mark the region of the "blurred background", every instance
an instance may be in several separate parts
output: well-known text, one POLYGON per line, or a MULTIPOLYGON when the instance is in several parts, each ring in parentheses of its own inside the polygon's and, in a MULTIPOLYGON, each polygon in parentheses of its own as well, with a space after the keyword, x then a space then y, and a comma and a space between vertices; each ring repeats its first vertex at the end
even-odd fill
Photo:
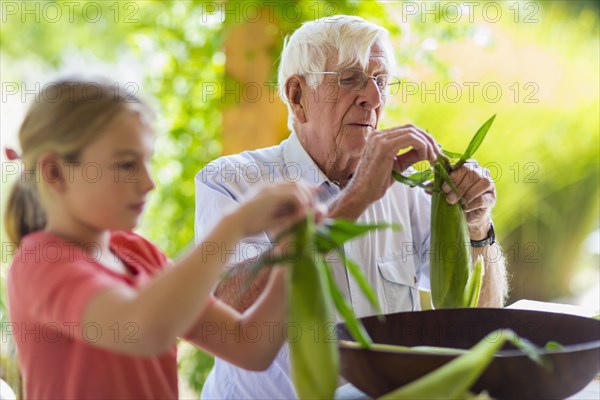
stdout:
MULTIPOLYGON (((193 177, 206 163, 221 155, 276 144, 288 135, 285 107, 277 95, 276 70, 284 37, 307 20, 339 14, 357 14, 390 30, 399 62, 398 74, 404 82, 401 92, 388 102, 380 128, 411 122, 429 131, 449 150, 463 152, 476 129, 493 113, 499 116, 477 155, 479 162, 488 168, 497 185, 498 199, 493 218, 509 266, 511 289, 509 304, 521 299, 563 302, 599 310, 600 250, 599 211, 600 204, 599 1, 484 1, 478 2, 230 0, 220 1, 2 1, 0 9, 0 74, 1 81, 0 128, 2 145, 18 149, 17 131, 28 105, 44 85, 65 74, 106 77, 147 98, 159 114, 155 125, 159 134, 153 164, 157 186, 139 230, 175 258, 193 245, 194 194, 193 177)), ((13 251, 2 233, 2 263, 0 273, 1 375, 17 392, 20 385, 11 337, 7 329, 5 278, 13 251)), ((184 343, 180 344, 180 382, 183 397, 197 397, 212 363, 212 358, 184 343)), ((19 166, 2 156, 2 207, 19 166)))

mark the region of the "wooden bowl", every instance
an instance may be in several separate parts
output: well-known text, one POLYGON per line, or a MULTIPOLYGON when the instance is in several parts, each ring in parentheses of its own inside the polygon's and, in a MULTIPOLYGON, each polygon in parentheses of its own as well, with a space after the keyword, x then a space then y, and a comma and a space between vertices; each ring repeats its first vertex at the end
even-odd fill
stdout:
MULTIPOLYGON (((551 372, 546 371, 510 345, 506 345, 495 357, 490 365, 471 390, 476 393, 486 389, 493 398, 506 399, 559 399, 567 397, 583 389, 596 375, 600 369, 600 320, 564 314, 511 309, 452 309, 397 313, 386 316, 385 321, 381 322, 374 316, 360 319, 375 343, 411 346, 423 345, 462 348, 470 348, 489 333, 497 329, 508 328, 525 338, 542 347, 549 341, 556 341, 564 346, 563 350, 544 350, 554 366, 551 372)), ((452 355, 397 353, 354 348, 340 344, 341 374, 357 388, 373 397, 379 397, 432 371, 456 357, 452 355)), ((337 324, 338 339, 353 340, 344 324, 337 324)))

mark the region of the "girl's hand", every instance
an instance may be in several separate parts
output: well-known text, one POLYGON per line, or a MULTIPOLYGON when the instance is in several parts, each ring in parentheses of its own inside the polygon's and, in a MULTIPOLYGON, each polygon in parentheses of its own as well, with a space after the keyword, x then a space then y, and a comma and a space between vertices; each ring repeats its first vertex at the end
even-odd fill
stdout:
POLYGON ((285 183, 265 185, 251 191, 239 207, 232 214, 238 222, 244 236, 256 234, 267 230, 271 232, 280 232, 290 227, 305 216, 308 208, 315 208, 315 216, 317 220, 321 219, 323 211, 316 205, 316 187, 310 187, 303 183, 285 183))

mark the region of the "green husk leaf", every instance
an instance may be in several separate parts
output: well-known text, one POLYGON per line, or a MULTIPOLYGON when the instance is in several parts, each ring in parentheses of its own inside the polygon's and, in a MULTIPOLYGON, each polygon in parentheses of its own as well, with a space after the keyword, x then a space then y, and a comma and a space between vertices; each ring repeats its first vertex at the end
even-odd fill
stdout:
POLYGON ((563 346, 559 343, 555 341, 550 341, 548 342, 547 342, 544 348, 545 350, 550 351, 562 351, 564 350, 564 346, 563 346))
MULTIPOLYGON (((374 350, 401 353, 449 354, 450 355, 461 355, 469 352, 471 350, 456 348, 432 346, 406 346, 376 343, 372 343, 369 349, 374 350)), ((502 339, 510 342, 533 361, 550 372, 551 370, 551 361, 543 354, 543 350, 528 340, 511 331, 506 330, 510 335, 502 339)), ((551 341, 546 344, 545 350, 564 350, 563 346, 556 342, 551 341)), ((340 343, 348 347, 358 347, 359 345, 355 342, 341 340, 340 343)), ((486 337, 494 341, 501 331, 496 331, 491 333, 486 337)))
POLYGON ((340 252, 340 256, 344 262, 347 268, 350 273, 354 278, 358 284, 361 290, 365 295, 372 306, 376 308, 377 314, 381 314, 382 313, 380 305, 376 294, 372 287, 367 280, 363 273, 361 269, 355 262, 350 259, 346 257, 340 252))
POLYGON ((472 157, 482 143, 496 116, 495 114, 485 122, 478 130, 472 139, 467 148, 465 152, 460 158, 456 165, 457 167, 463 164, 467 160, 472 157))
POLYGON ((470 388, 491 362, 496 352, 500 350, 506 341, 513 332, 509 330, 502 330, 493 332, 474 346, 466 353, 454 359, 448 363, 428 374, 408 384, 381 397, 381 399, 389 399, 393 400, 400 399, 432 398, 459 399, 463 398, 470 388))
POLYGON ((465 293, 469 295, 468 301, 469 307, 473 308, 477 307, 479 300, 484 273, 485 273, 483 257, 482 256, 478 256, 472 271, 469 275, 465 289, 465 293))
POLYGON ((364 234, 372 230, 390 228, 396 230, 402 229, 400 225, 396 224, 360 224, 342 219, 328 219, 323 224, 323 226, 317 227, 316 235, 329 242, 334 243, 339 247, 340 246, 347 241, 364 234))
POLYGON ((407 177, 394 170, 392 172, 392 176, 395 180, 399 182, 410 186, 411 187, 419 187, 423 189, 427 189, 430 190, 430 188, 422 183, 422 182, 418 180, 412 179, 409 177, 407 177))
POLYGON ((443 181, 446 182, 457 195, 460 198, 462 198, 456 187, 450 178, 448 173, 445 168, 443 164, 438 170, 443 181))
POLYGON ((346 326, 355 340, 359 343, 362 348, 369 348, 372 342, 372 340, 362 324, 355 316, 352 308, 346 300, 335 282, 330 270, 331 266, 324 261, 319 266, 324 269, 327 280, 327 287, 329 290, 330 295, 336 308, 345 321, 346 326))
MULTIPOLYGON (((260 254, 256 262, 248 267, 249 271, 249 276, 244 283, 246 289, 256 277, 256 276, 263 268, 270 267, 274 265, 288 263, 297 257, 297 253, 281 255, 274 257, 272 252, 273 248, 272 247, 260 254)), ((274 238, 274 243, 276 243, 284 237, 293 233, 296 228, 292 227, 282 232, 274 238)), ((227 279, 234 275, 236 270, 230 269, 223 274, 223 279, 227 279)))
POLYGON ((431 169, 427 169, 427 170, 416 172, 408 176, 407 178, 411 180, 416 181, 423 183, 430 181, 433 177, 433 173, 431 169))
POLYGON ((449 158, 454 159, 460 159, 462 156, 462 154, 460 153, 450 151, 443 149, 440 152, 449 158))
POLYGON ((544 349, 540 348, 528 340, 515 334, 514 334, 510 342, 522 352, 530 359, 534 362, 539 365, 543 368, 548 372, 552 371, 553 366, 551 362, 547 356, 543 354, 544 349))
POLYGON ((322 254, 326 254, 334 250, 339 248, 340 246, 331 239, 329 232, 326 230, 319 231, 320 228, 317 228, 318 232, 315 236, 315 243, 318 252, 322 254))
MULTIPOLYGON (((469 350, 454 348, 431 346, 413 346, 413 347, 397 345, 374 343, 369 346, 370 350, 384 351, 398 353, 434 354, 440 354, 459 355, 467 353, 469 350)), ((362 347, 359 343, 345 340, 340 340, 339 343, 347 347, 356 348, 362 347)))

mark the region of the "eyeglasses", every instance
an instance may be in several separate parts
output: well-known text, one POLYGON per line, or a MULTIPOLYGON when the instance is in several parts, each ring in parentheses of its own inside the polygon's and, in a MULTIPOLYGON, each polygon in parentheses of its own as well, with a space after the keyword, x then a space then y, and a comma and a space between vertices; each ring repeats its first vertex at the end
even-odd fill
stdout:
POLYGON ((376 76, 367 76, 362 70, 352 69, 344 69, 339 72, 308 72, 308 74, 333 75, 337 75, 337 82, 340 87, 350 91, 359 91, 365 88, 369 78, 374 80, 379 91, 382 96, 392 96, 398 93, 401 83, 400 79, 390 74, 380 74, 376 76))

